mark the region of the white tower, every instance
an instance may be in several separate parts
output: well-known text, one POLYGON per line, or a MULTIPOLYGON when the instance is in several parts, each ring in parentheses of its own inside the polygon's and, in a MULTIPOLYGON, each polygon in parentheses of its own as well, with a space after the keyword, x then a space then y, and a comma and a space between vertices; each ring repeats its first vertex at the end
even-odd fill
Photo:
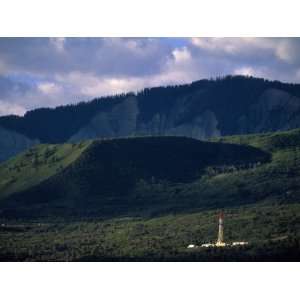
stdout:
POLYGON ((222 211, 219 215, 219 221, 218 234, 218 238, 216 244, 216 246, 221 247, 227 245, 224 242, 224 215, 222 211))

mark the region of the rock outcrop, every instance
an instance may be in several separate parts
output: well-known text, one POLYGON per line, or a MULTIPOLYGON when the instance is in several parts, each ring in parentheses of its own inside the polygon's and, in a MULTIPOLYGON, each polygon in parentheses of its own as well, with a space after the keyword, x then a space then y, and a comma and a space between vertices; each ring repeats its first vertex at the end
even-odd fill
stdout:
POLYGON ((82 140, 98 138, 105 137, 111 137, 130 136, 135 135, 136 131, 136 123, 138 112, 138 107, 137 102, 135 97, 130 97, 125 101, 114 106, 111 111, 107 112, 101 112, 96 115, 87 125, 79 130, 76 134, 71 137, 69 141, 74 142, 82 140))
POLYGON ((258 133, 263 132, 294 129, 295 128, 300 127, 300 98, 294 96, 284 91, 276 89, 268 89, 261 95, 256 104, 251 107, 247 115, 244 115, 239 118, 237 128, 240 134, 247 133, 258 133))
POLYGON ((88 139, 119 137, 142 136, 184 136, 199 139, 206 139, 212 137, 220 136, 220 130, 217 128, 218 122, 215 115, 212 111, 206 110, 198 116, 193 119, 183 123, 179 124, 178 123, 185 107, 183 103, 176 103, 169 114, 159 113, 155 114, 149 122, 145 122, 139 118, 139 109, 136 97, 130 97, 125 101, 117 105, 109 112, 101 112, 94 117, 89 124, 81 129, 74 135, 70 138, 69 142, 75 142, 88 139))

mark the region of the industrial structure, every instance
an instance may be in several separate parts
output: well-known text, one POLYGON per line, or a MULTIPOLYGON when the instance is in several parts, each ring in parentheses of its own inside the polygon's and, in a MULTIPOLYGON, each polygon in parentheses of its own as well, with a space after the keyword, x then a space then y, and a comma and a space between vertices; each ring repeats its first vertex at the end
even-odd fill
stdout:
MULTIPOLYGON (((219 213, 218 222, 218 237, 216 242, 214 243, 205 243, 200 246, 201 247, 206 247, 204 248, 212 247, 216 247, 235 246, 241 246, 249 244, 247 243, 249 242, 242 241, 238 241, 230 243, 225 243, 224 240, 224 213, 222 212, 219 213)), ((186 247, 189 249, 193 249, 198 248, 200 247, 194 244, 191 244, 186 247)))
POLYGON ((218 234, 218 238, 216 244, 217 247, 222 247, 227 245, 224 242, 224 214, 222 211, 219 215, 219 221, 218 234))

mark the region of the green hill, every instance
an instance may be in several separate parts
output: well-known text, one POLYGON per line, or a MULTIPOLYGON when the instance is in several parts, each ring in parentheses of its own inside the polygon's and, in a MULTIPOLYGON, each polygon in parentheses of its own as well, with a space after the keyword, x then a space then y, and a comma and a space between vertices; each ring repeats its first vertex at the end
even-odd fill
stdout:
POLYGON ((1 243, 0 260, 163 260, 214 261, 259 260, 263 261, 290 260, 300 260, 300 130, 267 134, 222 137, 211 142, 203 142, 187 138, 174 137, 134 138, 97 141, 81 144, 54 146, 48 145, 36 147, 1 165, 0 170, 7 178, 15 174, 17 181, 1 186, 0 195, 1 222, 5 224, 0 229, 0 239, 7 242, 1 243), (225 241, 248 240, 249 246, 232 249, 202 249, 195 251, 187 251, 186 246, 191 243, 198 244, 215 241, 217 232, 217 215, 220 210, 225 211, 225 241), (43 157, 47 147, 65 155, 61 169, 58 163, 55 168, 43 157), (42 170, 43 178, 27 170, 35 170, 27 154, 38 153, 39 163, 36 167, 42 170), (68 151, 73 154, 73 159, 66 160, 68 151), (16 161, 20 171, 15 170, 16 161))
POLYGON ((77 145, 38 146, 1 166, 1 171, 8 180, 3 182, 1 186, 3 191, 0 207, 4 216, 12 215, 16 217, 57 216, 105 216, 113 214, 135 213, 139 211, 147 213, 154 209, 158 212, 163 212, 167 207, 171 210, 177 207, 190 208, 190 200, 180 203, 178 196, 173 196, 174 192, 179 193, 207 174, 211 168, 223 172, 241 169, 246 169, 256 163, 264 163, 270 161, 270 155, 266 152, 250 146, 211 142, 204 142, 188 138, 172 137, 146 137, 144 138, 134 138, 98 141, 77 145))
POLYGON ((0 165, 0 199, 12 194, 29 188, 36 185, 61 171, 78 158, 83 151, 87 148, 90 143, 86 142, 74 145, 76 144, 49 145, 45 144, 34 147, 24 153, 19 155, 0 165))

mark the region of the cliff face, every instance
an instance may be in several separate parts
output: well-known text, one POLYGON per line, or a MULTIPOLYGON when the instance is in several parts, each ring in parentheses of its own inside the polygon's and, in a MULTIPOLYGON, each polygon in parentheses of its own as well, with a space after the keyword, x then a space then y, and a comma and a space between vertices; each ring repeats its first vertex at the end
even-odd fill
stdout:
POLYGON ((71 137, 69 141, 74 142, 87 139, 91 139, 105 137, 115 137, 130 136, 135 135, 136 131, 136 122, 138 114, 138 108, 136 98, 130 97, 124 101, 119 104, 116 104, 110 111, 106 112, 101 112, 96 115, 87 125, 82 128, 75 134, 71 137))
POLYGON ((276 89, 268 89, 260 96, 258 102, 254 105, 251 106, 247 115, 242 115, 238 120, 238 133, 242 134, 245 133, 255 133, 275 131, 292 129, 300 127, 300 98, 294 96, 284 91, 276 89))
MULTIPOLYGON (((222 128, 222 121, 218 119, 215 112, 209 109, 205 109, 189 119, 185 116, 194 115, 189 101, 181 99, 174 100, 173 106, 167 113, 158 111, 154 114, 150 120, 145 121, 139 117, 141 113, 137 98, 130 97, 121 103, 115 105, 111 111, 98 113, 88 124, 71 137, 69 141, 75 142, 88 139, 117 137, 128 136, 182 136, 191 137, 197 139, 206 139, 223 135, 222 128)), ((245 114, 238 116, 233 134, 242 134, 266 132, 291 129, 300 127, 300 98, 294 96, 284 91, 276 89, 266 89, 253 105, 251 105, 245 114)))
POLYGON ((220 134, 220 130, 217 128, 218 122, 215 115, 212 111, 206 110, 198 116, 189 121, 179 125, 177 124, 185 108, 184 104, 179 101, 177 102, 168 114, 158 112, 152 117, 150 121, 145 121, 139 118, 140 113, 137 98, 135 97, 130 97, 123 102, 114 106, 111 111, 98 113, 86 126, 82 128, 74 135, 70 138, 69 142, 75 142, 88 139, 119 137, 142 136, 181 136, 192 137, 198 139, 205 139, 221 135, 220 134))
POLYGON ((28 138, 23 135, 0 127, 0 161, 6 160, 7 159, 33 146, 34 145, 39 143, 39 141, 37 140, 32 140, 28 138))
POLYGON ((228 135, 269 132, 292 129, 300 127, 300 85, 287 84, 239 76, 241 77, 230 77, 219 80, 205 80, 182 86, 147 89, 139 93, 114 96, 107 98, 96 99, 90 102, 71 106, 59 107, 55 109, 42 109, 30 112, 23 117, 0 117, 0 160, 4 160, 40 141, 44 143, 54 143, 75 142, 89 139, 140 136, 184 136, 203 140, 213 137, 228 135))

